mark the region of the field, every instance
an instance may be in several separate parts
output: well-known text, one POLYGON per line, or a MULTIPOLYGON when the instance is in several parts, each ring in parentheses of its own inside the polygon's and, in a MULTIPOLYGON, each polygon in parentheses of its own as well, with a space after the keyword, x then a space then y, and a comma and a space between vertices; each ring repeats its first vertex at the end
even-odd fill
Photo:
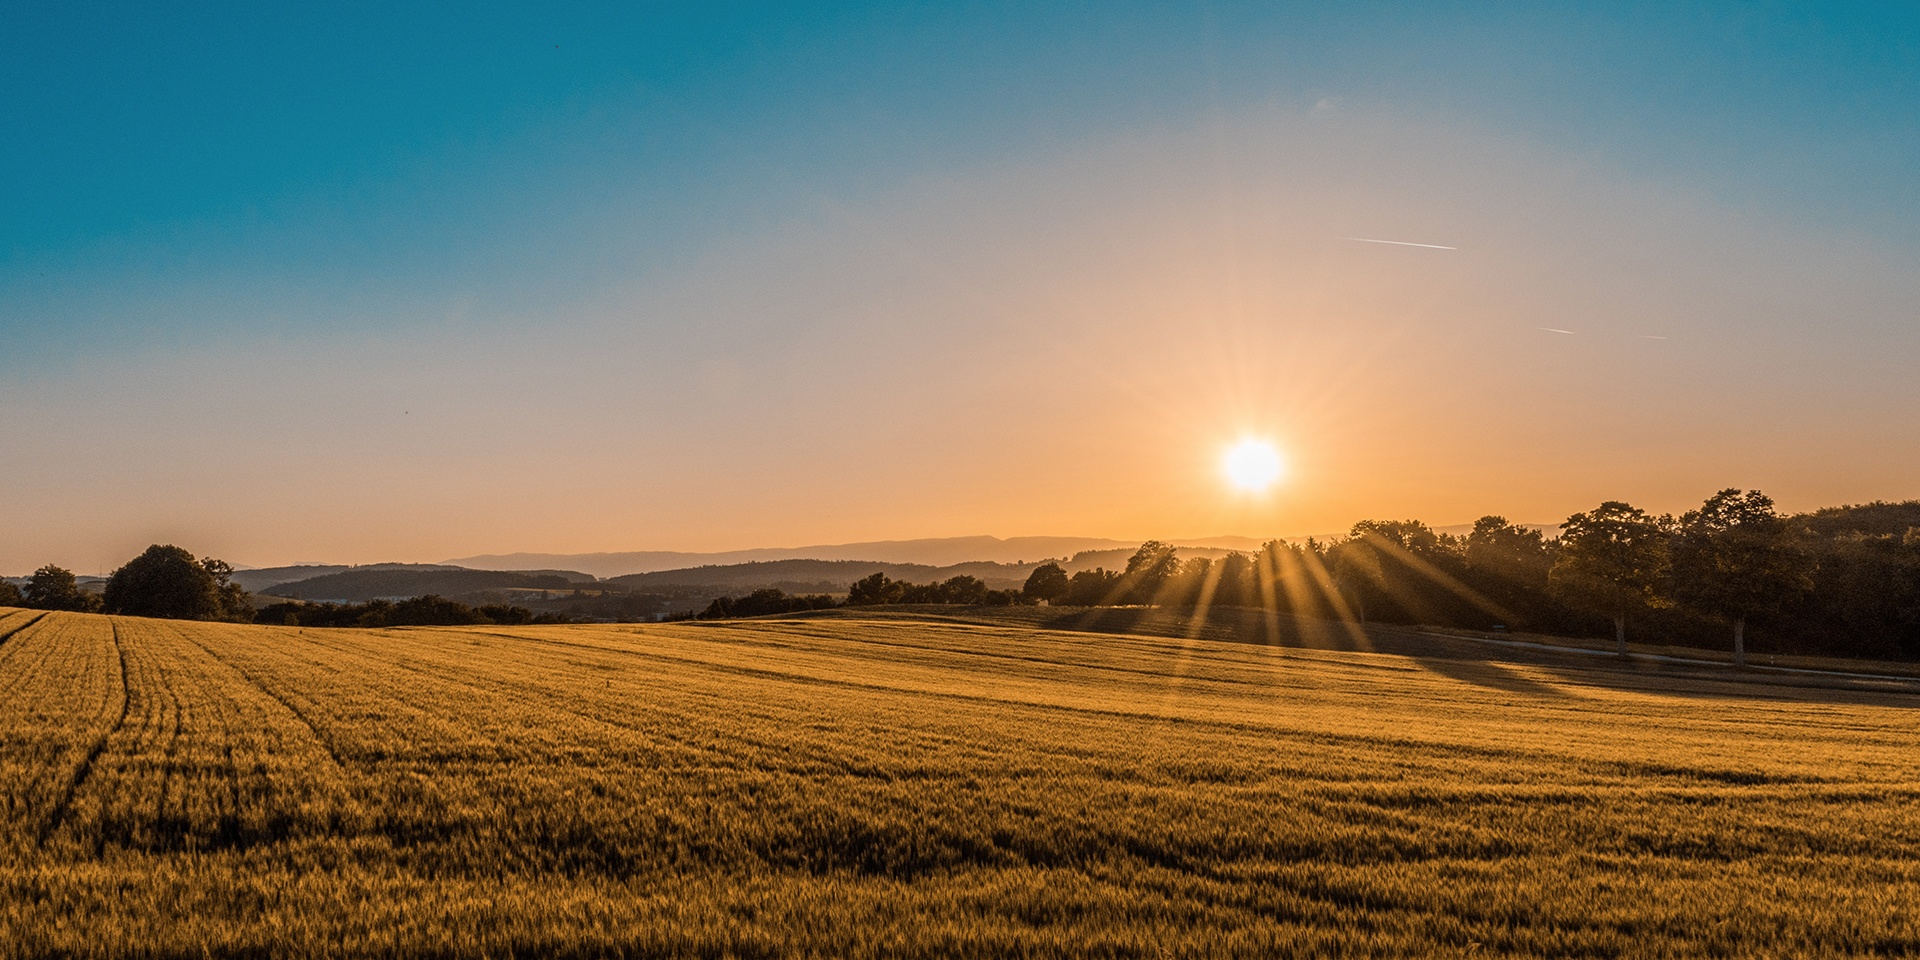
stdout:
POLYGON ((330 630, 206 624, 0 610, 1 956, 983 956, 1852 956, 1920 953, 1920 694, 1902 684, 1800 685, 1517 652, 1411 633, 1218 619, 1201 629, 1151 612, 1105 621, 901 613, 691 624, 330 630))

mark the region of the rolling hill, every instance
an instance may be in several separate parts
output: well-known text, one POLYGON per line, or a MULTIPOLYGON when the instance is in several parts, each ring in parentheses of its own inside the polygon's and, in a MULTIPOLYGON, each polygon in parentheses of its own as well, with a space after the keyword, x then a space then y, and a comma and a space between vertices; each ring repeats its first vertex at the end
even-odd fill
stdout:
POLYGON ((458 597, 482 591, 520 589, 566 590, 596 581, 591 575, 565 570, 488 571, 441 567, 421 569, 395 565, 372 569, 364 567, 295 581, 282 582, 259 592, 267 596, 317 601, 364 602, 378 598, 402 598, 433 594, 449 597, 458 597))
POLYGON ((1920 833, 1913 829, 1920 756, 1912 750, 1913 683, 1800 686, 1718 670, 1631 667, 1529 650, 1489 662, 1487 645, 1402 631, 1239 616, 1197 622, 1148 610, 1113 611, 1104 633, 1083 632, 1060 611, 1019 607, 995 616, 871 610, 792 619, 651 625, 310 630, 0 609, 0 783, 11 801, 0 812, 0 955, 25 956, 1356 957, 1710 957, 1911 955, 1920 944, 1920 833))

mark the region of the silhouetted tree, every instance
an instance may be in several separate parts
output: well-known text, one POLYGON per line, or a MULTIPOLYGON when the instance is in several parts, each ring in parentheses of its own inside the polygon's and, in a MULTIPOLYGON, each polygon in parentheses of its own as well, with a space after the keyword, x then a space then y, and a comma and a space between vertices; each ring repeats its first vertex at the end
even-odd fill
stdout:
POLYGON ((0 606, 11 607, 25 607, 27 603, 25 596, 16 585, 8 581, 0 581, 0 606))
POLYGON ((1675 596, 1683 603, 1707 613, 1733 621, 1735 664, 1744 666, 1744 628, 1748 617, 1778 610, 1782 603, 1811 589, 1812 558, 1796 541, 1792 527, 1774 509, 1773 501, 1758 490, 1745 491, 1730 487, 1711 496, 1700 508, 1683 514, 1671 549, 1675 596))
POLYGON ((941 584, 942 599, 936 602, 956 604, 978 605, 986 603, 991 592, 985 583, 970 575, 960 575, 948 579, 941 584))
POLYGON ((1336 590, 1353 598, 1360 617, 1396 622, 1446 623, 1483 618, 1493 604, 1465 585, 1464 539, 1437 534, 1422 522, 1411 520, 1388 521, 1365 520, 1353 524, 1348 538, 1333 545, 1327 553, 1336 590))
POLYGON ((1214 565, 1210 558, 1194 556, 1178 563, 1174 575, 1164 582, 1156 596, 1157 602, 1175 606, 1197 606, 1204 602, 1211 605, 1212 601, 1211 594, 1217 585, 1211 582, 1215 575, 1214 565))
POLYGON ((1509 523, 1503 516, 1488 515, 1479 519, 1465 539, 1463 554, 1467 579, 1478 590, 1512 613, 1531 619, 1537 618, 1546 606, 1550 575, 1558 544, 1547 540, 1541 531, 1509 523))
POLYGON ((725 596, 714 599, 702 613, 698 615, 698 619, 719 619, 760 616, 816 609, 826 609, 841 605, 835 598, 825 595, 790 595, 777 588, 762 588, 738 598, 725 596))
POLYGON ((117 614, 175 619, 248 621, 253 616, 242 589, 230 582, 233 567, 212 557, 198 562, 190 552, 176 546, 156 544, 114 572, 107 581, 104 600, 108 610, 117 614))
POLYGON ((1175 547, 1160 541, 1151 540, 1146 542, 1129 558, 1125 572, 1127 598, 1131 603, 1150 604, 1160 602, 1160 593, 1169 580, 1178 574, 1180 562, 1175 547))
POLYGON ((904 589, 902 584, 889 578, 882 572, 877 572, 855 583, 850 586, 847 604, 855 606, 896 603, 900 602, 904 589))
POLYGON ((90 612, 100 609, 100 598, 80 590, 74 574, 70 571, 49 563, 35 571, 22 592, 28 606, 41 609, 83 612, 90 612))
POLYGON ((1390 521, 1362 520, 1355 523, 1350 531, 1350 538, 1360 540, 1377 539, 1393 545, 1411 554, 1422 555, 1434 553, 1440 546, 1440 537, 1423 522, 1415 520, 1390 521))
POLYGON ((456 601, 435 595, 427 595, 405 599, 395 603, 386 618, 385 626, 418 626, 483 624, 492 622, 488 617, 469 607, 456 601))
POLYGON ((1551 567, 1552 549, 1541 531, 1509 523, 1503 516, 1489 515, 1478 519, 1465 541, 1465 559, 1470 568, 1519 585, 1542 588, 1546 586, 1551 567))
POLYGON ((1066 596, 1070 587, 1070 579, 1061 566, 1054 561, 1036 567, 1024 584, 1022 592, 1030 601, 1046 601, 1050 603, 1060 600, 1066 596))
POLYGON ((1221 558, 1213 567, 1211 574, 1216 582, 1210 602, 1217 606, 1244 606, 1249 607, 1261 605, 1259 588, 1255 578, 1255 564, 1252 558, 1237 552, 1232 552, 1221 558))
POLYGON ((1070 579, 1065 601, 1068 606, 1093 606, 1114 604, 1119 601, 1123 592, 1124 579, 1120 574, 1100 568, 1076 572, 1070 579))
POLYGON ((1625 618, 1633 610, 1667 605, 1662 589, 1668 569, 1667 523, 1620 501, 1605 501, 1592 511, 1573 514, 1563 526, 1559 555, 1550 572, 1550 586, 1555 596, 1577 608, 1611 617, 1614 621, 1618 654, 1626 656, 1625 618))
POLYGON ((493 623, 504 625, 524 625, 534 623, 536 616, 533 610, 525 607, 509 604, 487 604, 475 608, 477 612, 493 623))
POLYGON ((1336 544, 1329 550, 1331 561, 1331 576, 1335 590, 1353 598, 1355 611, 1361 624, 1367 623, 1367 598, 1383 593, 1386 585, 1386 573, 1378 549, 1363 538, 1356 537, 1336 544))

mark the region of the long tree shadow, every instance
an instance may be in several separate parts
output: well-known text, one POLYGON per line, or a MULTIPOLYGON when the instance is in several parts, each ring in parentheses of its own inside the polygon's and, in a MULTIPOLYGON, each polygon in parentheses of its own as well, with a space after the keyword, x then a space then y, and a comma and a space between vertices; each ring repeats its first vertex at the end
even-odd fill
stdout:
POLYGON ((1557 687, 1525 676, 1498 663, 1485 661, 1473 661, 1443 658, 1418 658, 1420 666, 1435 673, 1473 685, 1519 695, 1546 698, 1567 698, 1569 694, 1557 687))
POLYGON ((1251 608, 1213 608, 1196 631, 1191 611, 1160 607, 1036 608, 1032 607, 892 608, 819 611, 808 618, 854 616, 1018 625, 1078 632, 1172 638, 1348 653, 1374 653, 1411 658, 1430 670, 1479 686, 1517 694, 1566 698, 1577 694, 1517 674, 1503 665, 1514 664, 1538 668, 1568 686, 1628 689, 1652 695, 1704 699, 1731 699, 1870 704, 1920 709, 1920 682, 1886 683, 1802 675, 1778 675, 1597 656, 1591 653, 1508 646, 1425 632, 1420 627, 1377 623, 1362 625, 1266 612, 1251 608))

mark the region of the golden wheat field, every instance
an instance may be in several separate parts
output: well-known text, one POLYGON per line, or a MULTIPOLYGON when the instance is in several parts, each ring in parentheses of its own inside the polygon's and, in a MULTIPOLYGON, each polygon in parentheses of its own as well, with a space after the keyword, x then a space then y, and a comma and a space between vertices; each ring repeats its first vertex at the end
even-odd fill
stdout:
POLYGON ((1048 628, 1046 621, 897 614, 692 624, 319 630, 0 610, 0 779, 5 786, 0 942, 9 956, 841 957, 1728 956, 1905 955, 1920 948, 1920 697, 1900 688, 1839 690, 1533 658, 1486 663, 1486 649, 1402 631, 1355 636, 1282 624, 1278 644, 1240 642, 1276 628, 1137 616, 1124 633, 1048 628))

